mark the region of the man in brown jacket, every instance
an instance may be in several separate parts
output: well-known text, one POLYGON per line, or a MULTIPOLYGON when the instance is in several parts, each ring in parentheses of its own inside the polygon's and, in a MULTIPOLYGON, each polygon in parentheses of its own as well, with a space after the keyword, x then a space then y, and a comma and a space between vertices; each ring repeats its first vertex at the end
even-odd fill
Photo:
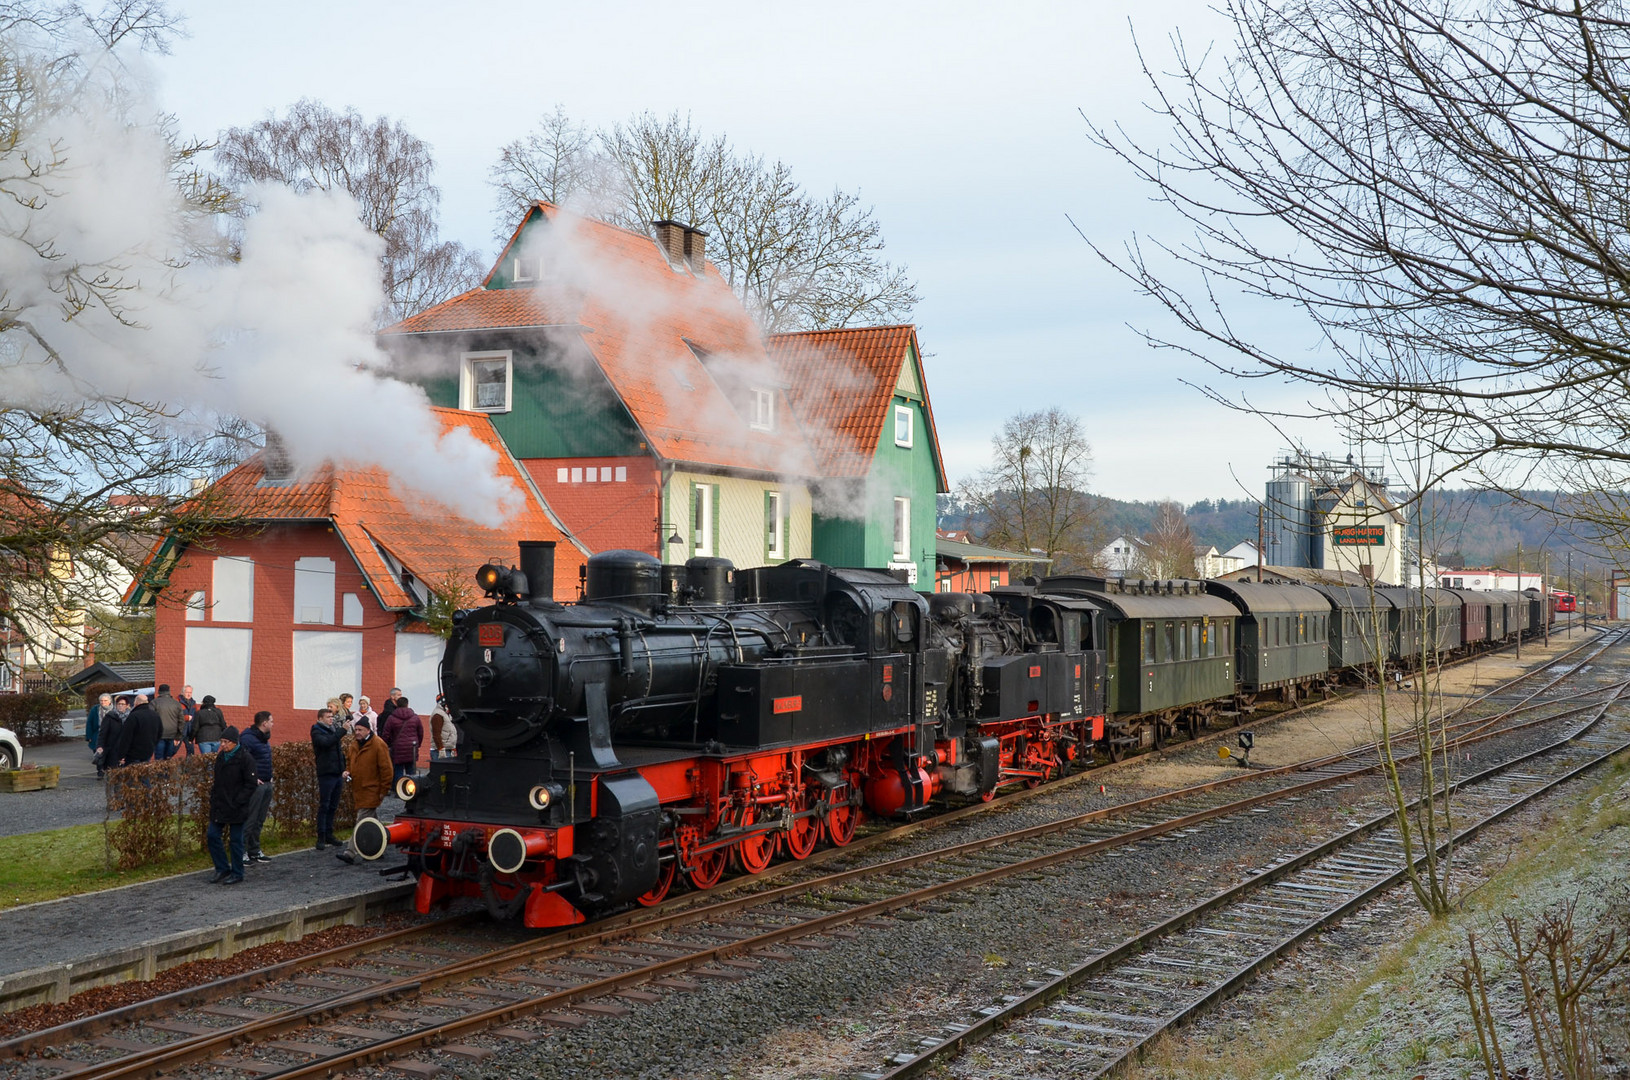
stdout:
MULTIPOLYGON (((358 822, 365 817, 377 817, 377 810, 386 794, 390 791, 393 779, 393 768, 389 751, 380 737, 376 736, 366 720, 358 719, 352 726, 354 744, 347 749, 347 768, 341 779, 351 785, 358 822)), ((335 857, 347 863, 354 863, 357 857, 354 836, 335 857)))

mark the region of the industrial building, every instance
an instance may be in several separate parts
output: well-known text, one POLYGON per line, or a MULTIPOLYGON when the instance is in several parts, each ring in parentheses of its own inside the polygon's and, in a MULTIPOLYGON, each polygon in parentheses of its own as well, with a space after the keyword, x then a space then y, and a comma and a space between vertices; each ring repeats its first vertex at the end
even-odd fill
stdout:
POLYGON ((1407 520, 1388 493, 1388 481, 1381 469, 1354 462, 1350 453, 1345 461, 1299 452, 1287 452, 1274 462, 1266 491, 1263 527, 1264 562, 1269 565, 1351 572, 1387 585, 1403 583, 1403 554, 1407 520))

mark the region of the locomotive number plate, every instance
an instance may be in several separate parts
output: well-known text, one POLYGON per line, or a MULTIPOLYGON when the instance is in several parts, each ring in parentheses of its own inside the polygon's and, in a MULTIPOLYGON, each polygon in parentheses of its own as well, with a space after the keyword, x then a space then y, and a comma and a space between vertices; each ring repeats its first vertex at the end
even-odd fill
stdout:
POLYGON ((1039 666, 1030 666, 1028 674, 1032 678, 1040 677, 1041 673, 1041 667, 1039 666))
POLYGON ((483 647, 502 647, 504 643, 505 633, 504 623, 483 623, 478 628, 478 644, 483 647))
POLYGON ((796 696, 774 698, 772 707, 775 714, 798 712, 802 710, 802 698, 800 694, 796 696))

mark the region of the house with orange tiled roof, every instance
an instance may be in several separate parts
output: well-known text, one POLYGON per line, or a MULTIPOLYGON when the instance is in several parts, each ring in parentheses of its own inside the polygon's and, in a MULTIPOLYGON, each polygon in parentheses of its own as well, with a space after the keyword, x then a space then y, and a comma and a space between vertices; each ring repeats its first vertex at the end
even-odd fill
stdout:
POLYGON ((421 384, 436 404, 484 412, 552 509, 588 550, 635 549, 677 564, 698 556, 721 556, 747 567, 812 556, 810 479, 817 475, 815 457, 789 407, 786 381, 768 356, 756 323, 705 256, 705 234, 675 222, 655 222, 653 236, 566 213, 548 203, 530 207, 482 285, 381 331, 380 344, 394 359, 394 375, 421 384))
POLYGON ((156 679, 194 687, 196 696, 213 695, 231 723, 243 726, 262 708, 287 721, 274 729, 274 742, 307 738, 312 712, 340 693, 370 696, 377 705, 391 687, 401 687, 416 710, 428 716, 435 700, 443 641, 425 623, 432 594, 451 595, 464 607, 479 599, 473 576, 483 562, 516 563, 518 539, 555 542, 554 596, 573 598, 586 553, 553 516, 485 414, 434 408, 445 433, 461 427, 496 453, 499 473, 521 496, 519 508, 501 527, 488 527, 398 491, 382 468, 323 467, 296 475, 265 450, 223 477, 209 491, 233 526, 228 532, 186 540, 172 535, 155 551, 128 599, 133 606, 154 606, 156 679))
POLYGON ((893 568, 907 571, 908 580, 927 592, 936 580, 936 493, 948 491, 916 330, 909 325, 785 333, 769 338, 768 350, 787 380, 789 400, 815 456, 817 473, 812 518, 814 557, 834 565, 893 568))

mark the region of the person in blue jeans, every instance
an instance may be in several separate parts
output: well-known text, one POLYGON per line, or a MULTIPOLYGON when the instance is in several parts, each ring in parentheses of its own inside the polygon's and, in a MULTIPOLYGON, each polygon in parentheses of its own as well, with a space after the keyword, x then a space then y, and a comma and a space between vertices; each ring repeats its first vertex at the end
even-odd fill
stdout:
POLYGON ((230 725, 221 733, 221 748, 214 762, 214 773, 210 796, 210 818, 206 836, 215 871, 209 883, 235 884, 243 882, 245 865, 245 822, 249 815, 251 801, 259 785, 251 755, 239 747, 239 731, 230 725))

